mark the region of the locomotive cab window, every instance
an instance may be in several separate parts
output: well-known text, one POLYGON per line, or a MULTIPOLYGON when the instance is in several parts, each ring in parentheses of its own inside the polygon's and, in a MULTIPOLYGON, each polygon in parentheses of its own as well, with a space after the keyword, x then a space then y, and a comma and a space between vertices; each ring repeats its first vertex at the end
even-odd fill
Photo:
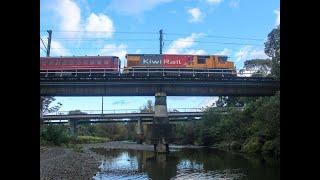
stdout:
POLYGON ((219 56, 218 59, 220 61, 227 61, 228 57, 226 56, 219 56))
POLYGON ((205 64, 206 62, 206 60, 207 56, 198 56, 197 61, 198 64, 205 64))

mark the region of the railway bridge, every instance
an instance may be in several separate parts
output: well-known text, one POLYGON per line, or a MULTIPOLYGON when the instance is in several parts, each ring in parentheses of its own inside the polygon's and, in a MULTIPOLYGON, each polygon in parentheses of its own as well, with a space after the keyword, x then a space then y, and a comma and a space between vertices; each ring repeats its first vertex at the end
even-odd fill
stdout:
MULTIPOLYGON (((271 96, 280 90, 280 81, 271 78, 255 77, 227 77, 213 78, 209 76, 192 76, 184 77, 180 76, 172 77, 168 77, 164 74, 161 76, 135 76, 123 74, 116 74, 105 76, 92 76, 91 73, 87 76, 63 76, 61 71, 61 76, 48 76, 48 74, 40 74, 40 95, 43 96, 155 96, 155 101, 154 112, 152 115, 152 122, 149 126, 151 142, 154 144, 156 152, 168 152, 168 146, 170 139, 173 135, 172 126, 169 119, 174 113, 168 112, 166 98, 168 96, 271 96)), ((86 115, 87 118, 97 118, 102 116, 86 115)), ((146 114, 141 114, 138 116, 151 116, 146 114)), ((74 119, 70 115, 68 119, 74 119)), ((184 114, 186 117, 188 114, 184 114)), ((44 118, 50 118, 49 116, 44 118)))

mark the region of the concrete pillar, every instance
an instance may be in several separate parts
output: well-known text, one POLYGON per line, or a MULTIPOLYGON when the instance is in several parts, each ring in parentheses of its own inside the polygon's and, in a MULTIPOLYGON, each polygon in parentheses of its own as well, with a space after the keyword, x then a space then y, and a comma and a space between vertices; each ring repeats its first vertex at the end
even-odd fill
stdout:
POLYGON ((137 142, 138 144, 142 144, 143 140, 144 132, 143 133, 143 128, 142 119, 140 118, 138 119, 137 130, 137 142))
POLYGON ((44 125, 43 124, 43 104, 42 97, 40 97, 40 126, 44 125))
POLYGON ((40 110, 40 126, 44 125, 43 124, 43 113, 41 108, 40 110))
POLYGON ((77 120, 75 119, 69 119, 71 133, 73 136, 77 136, 77 120))
POLYGON ((155 95, 155 105, 154 109, 155 111, 153 123, 153 140, 154 148, 155 152, 161 153, 165 153, 169 152, 169 148, 167 139, 168 137, 167 127, 169 124, 168 114, 167 109, 166 97, 166 93, 164 92, 157 92, 155 95))

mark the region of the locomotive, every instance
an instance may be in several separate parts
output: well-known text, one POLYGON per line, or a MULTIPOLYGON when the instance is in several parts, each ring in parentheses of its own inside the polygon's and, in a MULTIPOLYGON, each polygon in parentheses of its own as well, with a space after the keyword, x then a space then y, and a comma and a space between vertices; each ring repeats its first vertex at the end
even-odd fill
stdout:
POLYGON ((189 76, 187 75, 200 76, 204 75, 211 76, 236 76, 236 70, 233 62, 229 61, 227 56, 211 55, 189 55, 167 54, 126 54, 127 64, 122 71, 120 58, 116 56, 83 56, 61 57, 40 57, 40 72, 55 76, 58 75, 76 75, 74 76, 87 74, 92 75, 102 75, 104 76, 112 74, 118 74, 138 76, 152 76, 150 75, 159 76, 189 76))
POLYGON ((196 75, 206 74, 215 75, 228 75, 235 76, 236 72, 233 62, 227 61, 228 57, 227 56, 209 55, 188 55, 166 54, 126 54, 127 66, 124 71, 127 73, 145 74, 146 72, 151 73, 158 72, 167 75, 171 74, 172 75, 196 75))

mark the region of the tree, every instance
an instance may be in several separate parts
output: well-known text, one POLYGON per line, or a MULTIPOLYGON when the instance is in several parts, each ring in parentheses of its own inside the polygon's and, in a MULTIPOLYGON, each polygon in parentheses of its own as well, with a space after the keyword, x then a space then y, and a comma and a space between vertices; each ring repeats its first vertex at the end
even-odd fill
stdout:
POLYGON ((57 106, 50 107, 50 105, 54 100, 55 102, 55 98, 51 96, 40 96, 40 124, 41 126, 43 122, 42 120, 42 116, 43 114, 52 113, 58 111, 62 105, 59 101, 57 106))
POLYGON ((254 76, 267 76, 270 72, 272 64, 272 61, 269 59, 252 59, 250 60, 246 60, 244 63, 244 68, 249 71, 253 71, 256 73, 252 75, 254 76))
POLYGON ((239 97, 231 96, 219 96, 219 98, 216 102, 216 106, 219 107, 242 107, 244 104, 243 100, 239 97))
POLYGON ((144 107, 140 108, 140 112, 143 113, 153 113, 154 112, 154 108, 152 100, 148 100, 146 105, 144 107))
POLYGON ((281 79, 280 78, 280 25, 279 25, 271 31, 268 35, 268 39, 266 43, 265 44, 265 52, 268 56, 272 58, 272 63, 271 74, 277 78, 281 79))
POLYGON ((57 112, 60 108, 62 105, 59 101, 56 106, 50 107, 50 104, 55 101, 55 98, 51 96, 41 96, 40 99, 40 110, 43 114, 57 112))

